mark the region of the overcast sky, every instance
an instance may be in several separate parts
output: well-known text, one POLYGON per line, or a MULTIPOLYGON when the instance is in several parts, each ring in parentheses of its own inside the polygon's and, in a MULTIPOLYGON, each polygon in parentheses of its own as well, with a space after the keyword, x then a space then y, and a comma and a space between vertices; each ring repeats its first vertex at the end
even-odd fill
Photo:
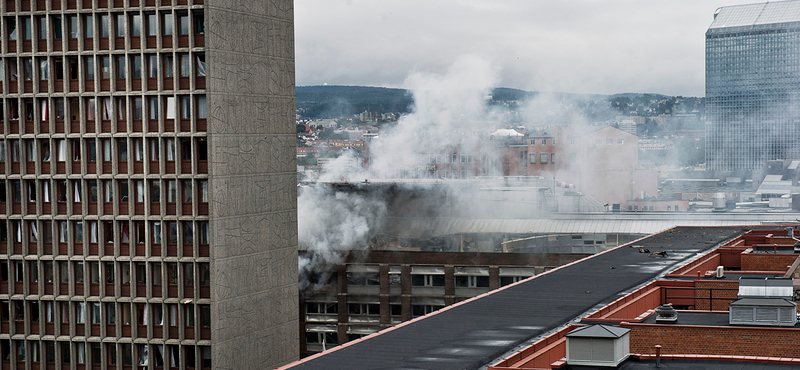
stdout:
POLYGON ((490 59, 500 81, 499 86, 529 90, 608 94, 631 92, 692 96, 704 96, 704 33, 712 21, 715 9, 722 6, 757 2, 730 0, 295 0, 296 82, 298 86, 329 84, 404 87, 404 81, 411 72, 443 73, 459 56, 473 54, 490 59))

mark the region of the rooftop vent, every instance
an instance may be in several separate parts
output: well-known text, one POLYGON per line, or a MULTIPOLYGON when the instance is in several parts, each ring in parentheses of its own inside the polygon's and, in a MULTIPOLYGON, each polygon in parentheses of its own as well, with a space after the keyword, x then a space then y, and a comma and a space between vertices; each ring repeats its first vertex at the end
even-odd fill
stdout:
POLYGON ((605 367, 616 367, 629 357, 629 335, 630 329, 604 325, 593 325, 579 328, 574 330, 566 335, 566 356, 568 365, 600 366, 605 367))
POLYGON ((677 311, 673 308, 671 304, 663 304, 657 308, 656 313, 657 314, 656 319, 656 323, 675 323, 677 320, 677 311))
POLYGON ((730 303, 729 312, 729 324, 734 325, 778 326, 793 326, 797 323, 796 304, 788 299, 778 298, 741 298, 730 303))
POLYGON ((793 290, 792 279, 776 278, 743 278, 739 278, 739 285, 738 298, 780 298, 790 300, 793 298, 793 290))

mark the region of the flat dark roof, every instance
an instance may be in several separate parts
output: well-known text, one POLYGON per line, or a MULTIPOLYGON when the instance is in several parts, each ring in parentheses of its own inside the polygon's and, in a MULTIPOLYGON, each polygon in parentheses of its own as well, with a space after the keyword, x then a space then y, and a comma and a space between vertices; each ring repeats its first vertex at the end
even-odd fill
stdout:
POLYGON ((486 365, 520 344, 560 326, 598 305, 613 302, 623 293, 687 262, 698 255, 752 228, 738 227, 677 227, 587 258, 514 285, 499 289, 473 300, 452 306, 418 320, 402 324, 373 336, 326 352, 293 365, 290 369, 406 369, 457 370, 478 368, 486 365), (667 251, 668 257, 659 257, 643 253, 629 246, 634 244, 648 248, 652 252, 667 251))

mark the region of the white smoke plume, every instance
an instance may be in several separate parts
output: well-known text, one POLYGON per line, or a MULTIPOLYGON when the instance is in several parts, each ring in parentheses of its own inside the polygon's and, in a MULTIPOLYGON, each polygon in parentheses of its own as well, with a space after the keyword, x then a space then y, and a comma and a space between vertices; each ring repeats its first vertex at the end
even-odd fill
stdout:
MULTIPOLYGON (((498 114, 487 108, 487 98, 497 80, 496 71, 484 57, 467 56, 458 58, 445 74, 413 73, 405 81, 414 98, 413 112, 399 119, 395 127, 381 130, 380 136, 370 144, 371 169, 391 177, 418 165, 418 153, 445 153, 449 148, 477 143, 480 135, 487 136, 491 128, 491 120, 498 114)), ((298 209, 299 243, 301 250, 309 250, 299 261, 301 291, 327 279, 325 273, 330 270, 330 265, 340 262, 345 251, 365 248, 372 233, 383 225, 390 200, 378 193, 345 192, 335 191, 323 183, 340 181, 361 182, 370 178, 366 172, 352 170, 346 163, 353 160, 353 156, 345 154, 328 164, 317 185, 305 186, 299 190, 298 209)))

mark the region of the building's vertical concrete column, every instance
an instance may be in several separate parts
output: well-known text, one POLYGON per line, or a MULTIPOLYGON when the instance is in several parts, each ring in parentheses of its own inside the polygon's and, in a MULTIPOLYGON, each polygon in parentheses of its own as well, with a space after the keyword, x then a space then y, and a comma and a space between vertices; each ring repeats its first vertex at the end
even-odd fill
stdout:
POLYGON ((407 321, 412 318, 411 303, 411 265, 401 265, 401 299, 402 321, 407 321))
POLYGON ((455 288, 454 269, 454 265, 445 265, 445 294, 444 301, 446 306, 452 305, 455 300, 455 288))
POLYGON ((211 257, 212 358, 215 369, 268 369, 299 359, 298 307, 296 159, 295 134, 293 0, 208 0, 205 4, 209 162, 211 257))
POLYGON ((390 293, 389 282, 389 264, 381 264, 379 267, 380 289, 379 301, 380 303, 380 322, 382 326, 389 326, 391 319, 390 301, 389 297, 390 293))
POLYGON ((349 320, 347 302, 347 266, 345 263, 337 264, 337 304, 338 320, 337 335, 340 344, 348 342, 347 331, 347 324, 349 320))
POLYGON ((500 287, 499 270, 499 266, 489 266, 489 288, 492 290, 496 289, 500 287))
POLYGON ((306 356, 307 354, 307 347, 305 335, 302 333, 305 333, 306 315, 305 301, 304 297, 301 293, 299 296, 299 303, 298 307, 299 317, 299 333, 301 333, 299 336, 299 353, 301 357, 306 356))

